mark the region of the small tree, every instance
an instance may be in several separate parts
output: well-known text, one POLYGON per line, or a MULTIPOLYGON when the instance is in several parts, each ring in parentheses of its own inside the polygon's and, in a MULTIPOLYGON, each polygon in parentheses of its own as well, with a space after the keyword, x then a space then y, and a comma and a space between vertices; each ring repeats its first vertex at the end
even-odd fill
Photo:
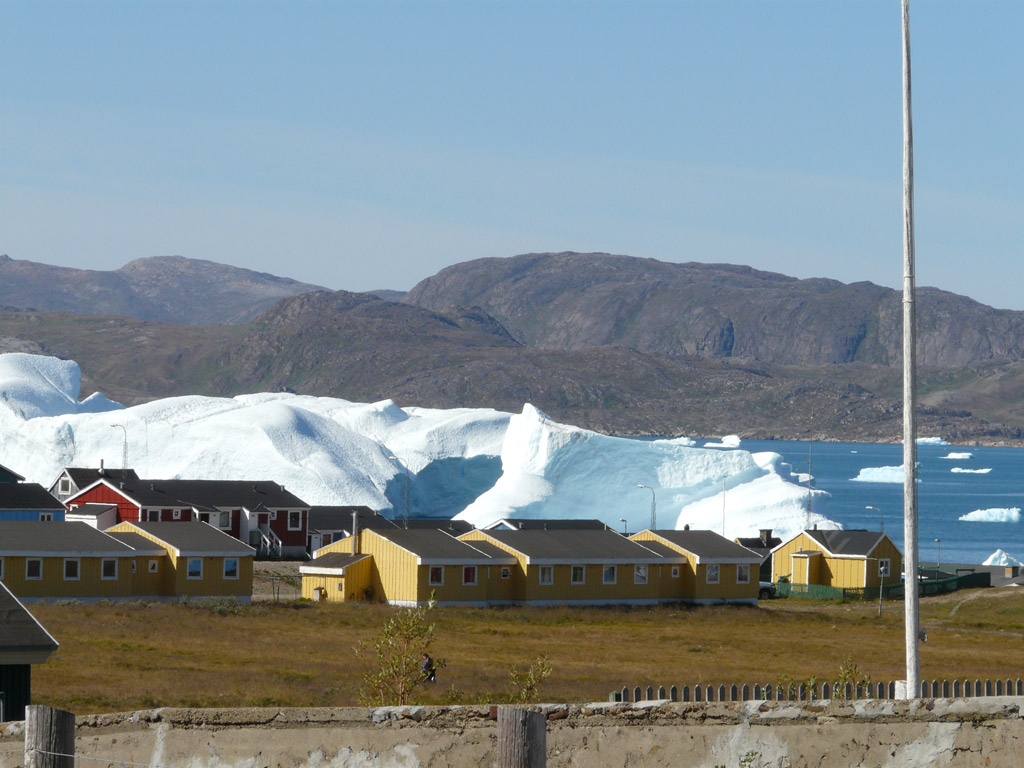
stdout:
MULTIPOLYGON (((427 682, 421 668, 421 655, 427 653, 434 639, 435 625, 429 621, 429 614, 436 605, 432 595, 426 606, 398 610, 386 620, 379 634, 369 642, 360 643, 355 649, 356 654, 371 659, 371 667, 363 677, 363 684, 359 692, 360 701, 366 706, 406 705, 410 702, 415 691, 427 682)), ((443 659, 433 661, 436 670, 446 665, 443 659)))
POLYGON ((540 685, 551 675, 553 668, 545 656, 541 656, 525 671, 520 671, 516 665, 510 665, 509 672, 510 693, 508 697, 508 702, 514 704, 525 704, 536 698, 540 685))

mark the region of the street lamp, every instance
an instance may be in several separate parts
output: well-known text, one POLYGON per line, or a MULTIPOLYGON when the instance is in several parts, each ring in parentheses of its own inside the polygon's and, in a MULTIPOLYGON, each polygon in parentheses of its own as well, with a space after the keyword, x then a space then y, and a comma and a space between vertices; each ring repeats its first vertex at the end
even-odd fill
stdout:
POLYGON ((408 498, 410 481, 408 464, 406 460, 400 457, 393 455, 387 457, 391 460, 400 462, 404 470, 405 474, 404 501, 403 523, 403 527, 407 529, 408 527, 408 514, 409 510, 408 505, 408 498))
POLYGON ((938 572, 941 566, 941 540, 938 538, 934 538, 934 541, 937 545, 937 553, 936 574, 936 578, 938 578, 938 572))
POLYGON ((619 518, 619 523, 620 521, 623 525, 623 535, 626 536, 627 534, 627 520, 624 518, 619 518))
POLYGON ((884 533, 884 521, 882 513, 880 509, 870 505, 865 507, 866 510, 870 510, 875 511, 879 513, 880 525, 880 531, 884 533))
POLYGON ((111 424, 111 428, 118 428, 122 429, 123 433, 122 465, 122 470, 127 469, 127 435, 126 426, 119 424, 111 424))
POLYGON ((655 489, 644 484, 638 484, 637 488, 645 488, 651 491, 652 495, 651 518, 651 530, 657 530, 656 503, 655 489))

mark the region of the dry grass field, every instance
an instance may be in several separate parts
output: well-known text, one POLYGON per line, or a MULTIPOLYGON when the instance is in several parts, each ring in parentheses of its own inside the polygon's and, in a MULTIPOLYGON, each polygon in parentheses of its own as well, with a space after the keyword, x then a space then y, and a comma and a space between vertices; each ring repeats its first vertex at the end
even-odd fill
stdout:
MULTIPOLYGON (((882 620, 876 617, 877 604, 816 602, 791 599, 762 603, 761 607, 549 608, 435 609, 436 639, 432 654, 448 663, 422 698, 423 703, 492 701, 508 689, 508 665, 525 666, 545 654, 555 670, 541 690, 541 699, 552 702, 606 700, 610 690, 626 685, 752 682, 775 682, 780 678, 834 680, 846 655, 875 680, 900 679, 904 669, 902 603, 886 602, 882 620)), ((57 653, 33 672, 35 701, 83 714, 165 706, 338 706, 355 704, 365 662, 354 653, 354 645, 373 636, 393 609, 373 604, 315 605, 287 601, 238 606, 225 604, 41 603, 31 606, 36 616, 62 644, 57 653)), ((929 639, 921 648, 922 678, 1024 676, 1024 590, 1007 588, 971 591, 922 600, 922 617, 929 639)))

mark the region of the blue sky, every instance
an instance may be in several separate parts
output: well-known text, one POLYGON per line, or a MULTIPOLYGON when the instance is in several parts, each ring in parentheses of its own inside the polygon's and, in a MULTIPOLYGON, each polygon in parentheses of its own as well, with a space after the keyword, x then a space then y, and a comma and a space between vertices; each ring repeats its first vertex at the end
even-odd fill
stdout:
MULTIPOLYGON (((219 261, 347 290, 404 289, 456 261, 537 251, 603 251, 675 261, 730 262, 794 275, 901 285, 901 121, 899 0, 681 0, 677 2, 302 2, 0 1, 0 252, 15 258, 93 269, 112 269, 138 257, 173 254, 219 261)), ((1024 161, 1018 147, 1024 110, 1018 78, 1024 67, 1024 2, 912 0, 918 283, 960 292, 997 307, 1024 309, 1019 252, 1024 241, 1024 161)))

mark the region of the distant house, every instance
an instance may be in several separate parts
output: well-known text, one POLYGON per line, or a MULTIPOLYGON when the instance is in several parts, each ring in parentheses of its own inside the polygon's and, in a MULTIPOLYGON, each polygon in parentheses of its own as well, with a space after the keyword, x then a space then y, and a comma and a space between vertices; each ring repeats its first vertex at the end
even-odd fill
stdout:
POLYGON ((539 605, 567 604, 580 605, 651 604, 666 601, 661 589, 664 570, 681 564, 685 559, 670 552, 657 552, 604 527, 547 529, 539 528, 475 530, 460 536, 460 540, 476 545, 486 542, 515 557, 515 568, 502 570, 500 576, 511 583, 511 601, 517 603, 539 605))
POLYGON ((413 518, 406 521, 392 519, 366 506, 314 506, 310 508, 307 538, 307 550, 312 554, 321 548, 350 535, 353 527, 353 514, 356 514, 359 529, 406 529, 410 530, 431 529, 445 530, 452 535, 458 535, 474 528, 470 523, 446 518, 413 518))
POLYGON ((884 581, 891 584, 898 582, 902 568, 902 555, 885 533, 865 530, 824 530, 814 529, 801 532, 773 550, 773 581, 778 581, 784 577, 793 585, 818 585, 841 589, 878 588, 884 581))
POLYGON ((0 482, 0 521, 63 521, 65 517, 65 507, 38 484, 19 482, 0 482))
POLYGON ((666 590, 678 589, 672 596, 680 601, 698 604, 731 603, 757 604, 759 586, 757 575, 761 558, 755 553, 711 530, 645 530, 633 535, 631 539, 647 546, 661 545, 682 556, 684 560, 676 581, 665 585, 666 590))
POLYGON ((503 518, 483 527, 483 530, 589 530, 612 530, 610 526, 598 519, 521 519, 503 518))
POLYGON ((758 554, 761 558, 759 581, 772 581, 772 550, 782 543, 782 539, 773 535, 773 531, 769 529, 760 529, 758 537, 741 537, 733 540, 738 544, 758 554))
POLYGON ((104 478, 117 482, 128 480, 136 481, 139 479, 134 469, 109 469, 104 467, 102 460, 98 468, 69 467, 64 468, 48 489, 49 493, 62 502, 75 495, 83 489, 93 485, 99 480, 104 478))
POLYGON ((515 558, 489 544, 462 541, 437 528, 373 528, 357 531, 356 535, 333 543, 317 551, 312 561, 300 567, 303 597, 328 601, 376 600, 402 606, 424 605, 433 597, 438 604, 482 605, 512 602, 511 581, 504 573, 515 565, 515 558))
POLYGON ((99 504, 87 503, 75 507, 65 513, 64 518, 66 522, 82 522, 98 530, 103 531, 117 524, 117 504, 99 504))
POLYGON ((24 477, 2 465, 0 465, 0 483, 18 483, 24 481, 24 477))
POLYGON ((124 479, 115 481, 105 476, 66 500, 70 511, 88 504, 116 504, 118 522, 206 522, 254 548, 260 556, 302 558, 306 557, 308 515, 309 505, 277 483, 264 481, 124 479))
POLYGON ((0 722, 25 719, 25 707, 31 703, 31 665, 44 663, 58 647, 58 643, 42 626, 4 584, 0 582, 0 722))

